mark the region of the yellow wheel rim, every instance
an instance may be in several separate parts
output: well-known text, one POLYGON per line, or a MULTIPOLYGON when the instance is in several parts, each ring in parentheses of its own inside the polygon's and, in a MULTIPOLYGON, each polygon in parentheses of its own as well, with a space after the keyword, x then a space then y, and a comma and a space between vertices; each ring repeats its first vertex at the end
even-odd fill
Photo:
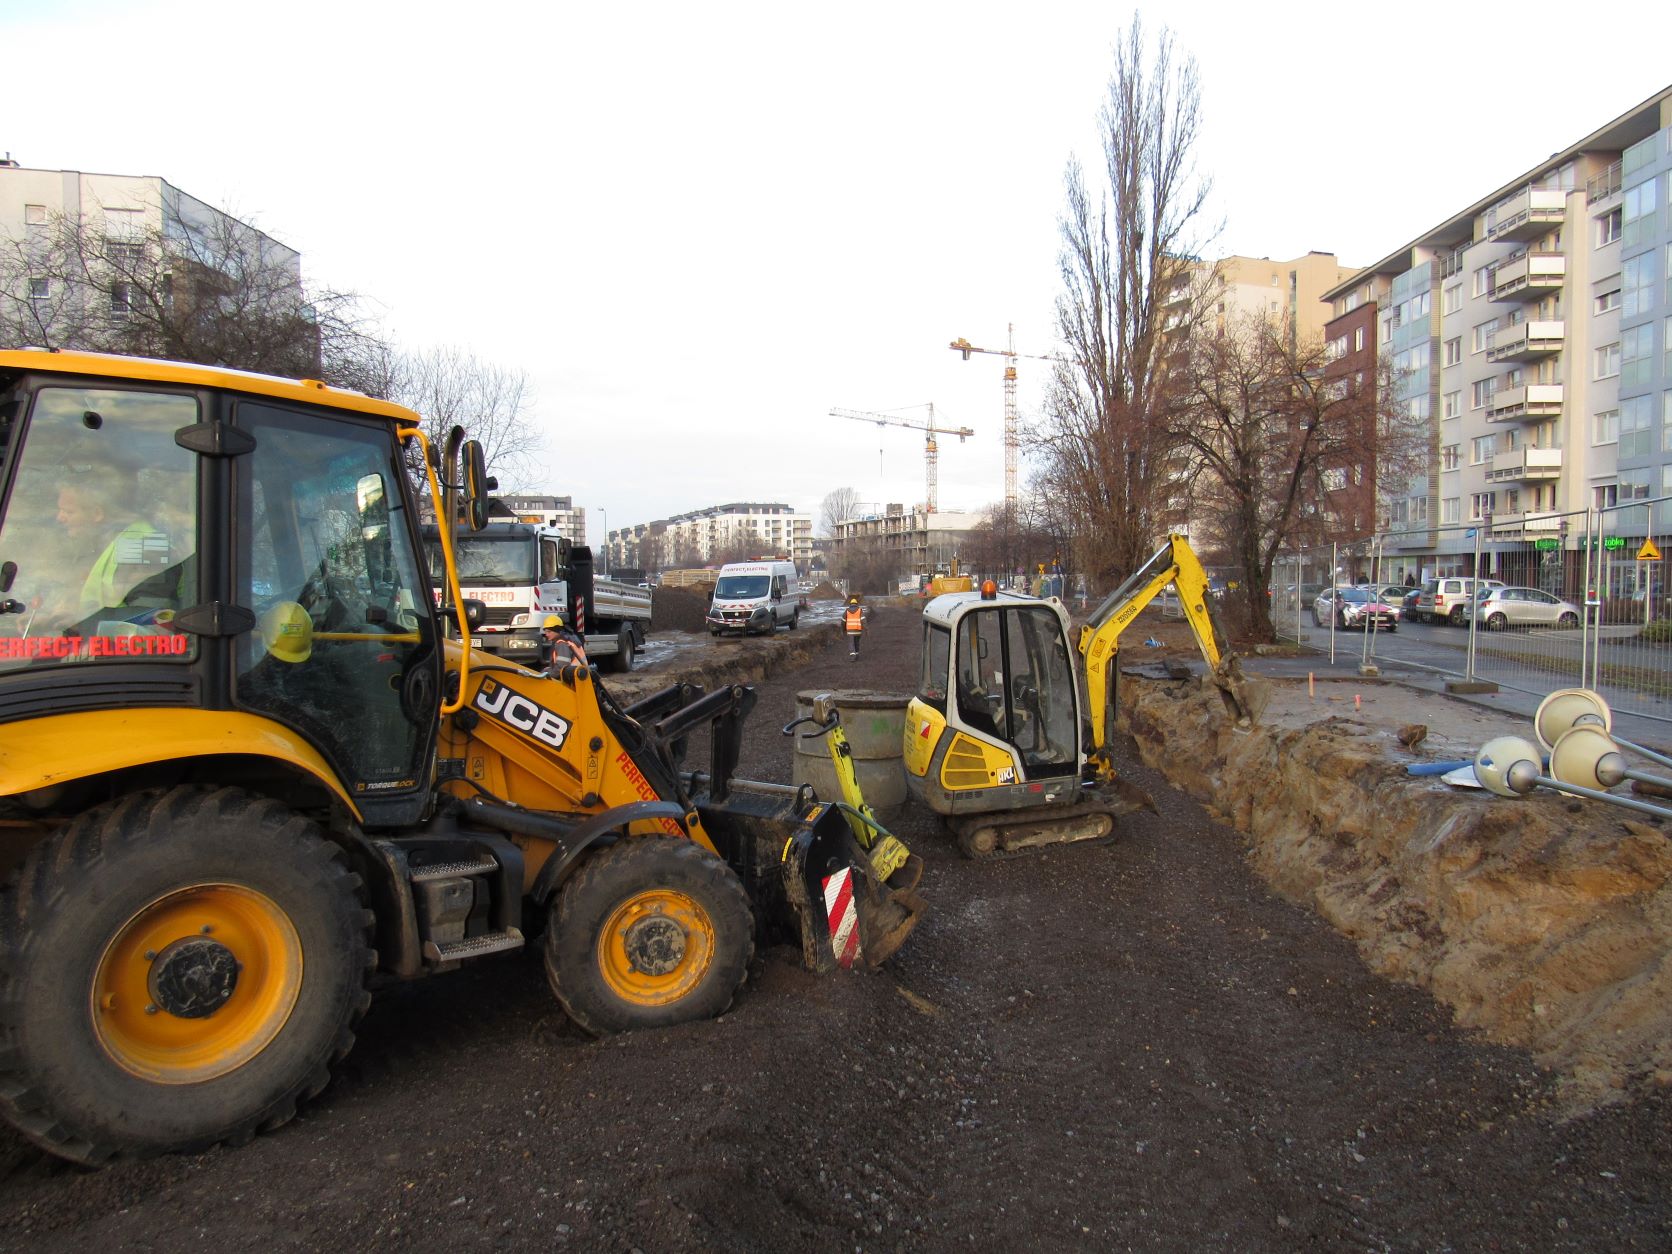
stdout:
POLYGON ((154 1082, 177 1084, 201 1082, 227 1074, 250 1061, 274 1040, 297 1004, 304 965, 299 937, 287 914, 269 898, 244 886, 204 883, 159 897, 129 919, 106 945, 94 976, 90 1009, 97 1038, 108 1055, 128 1072, 154 1082))
POLYGON ((616 907, 604 924, 598 948, 598 960, 604 980, 615 995, 637 1006, 663 1006, 677 1001, 695 990, 712 966, 715 953, 715 930, 709 914, 693 898, 667 888, 636 893, 616 907))

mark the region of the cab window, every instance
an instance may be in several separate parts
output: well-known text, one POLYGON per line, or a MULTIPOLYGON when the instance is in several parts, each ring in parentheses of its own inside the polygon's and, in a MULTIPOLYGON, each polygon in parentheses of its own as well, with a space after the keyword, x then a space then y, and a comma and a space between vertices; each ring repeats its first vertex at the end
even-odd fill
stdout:
POLYGON ((257 611, 258 627, 238 639, 236 691, 239 703, 298 729, 327 756, 353 791, 402 788, 419 781, 436 714, 436 643, 400 486, 401 466, 388 430, 257 404, 244 404, 236 422, 255 436, 255 452, 238 459, 238 599, 257 611))
POLYGON ((925 623, 919 690, 921 699, 944 715, 947 709, 947 682, 950 654, 950 632, 944 627, 931 623, 925 623))
POLYGON ((196 639, 171 628, 176 612, 198 603, 196 456, 174 442, 174 432, 199 420, 198 402, 190 395, 97 388, 40 388, 19 433, 15 475, 0 532, 0 671, 54 665, 124 661, 191 661, 196 655, 196 639))

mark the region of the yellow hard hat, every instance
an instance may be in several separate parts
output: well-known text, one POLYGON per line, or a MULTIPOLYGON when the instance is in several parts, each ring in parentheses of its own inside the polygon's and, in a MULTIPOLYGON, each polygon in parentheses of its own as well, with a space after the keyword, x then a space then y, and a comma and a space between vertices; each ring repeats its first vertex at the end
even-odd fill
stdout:
POLYGON ((547 614, 542 624, 542 630, 560 630, 564 628, 564 621, 562 615, 558 613, 547 614))
POLYGON ((305 608, 293 601, 281 601, 272 606, 261 615, 259 627, 267 652, 280 661, 294 663, 306 661, 311 655, 313 623, 305 608))

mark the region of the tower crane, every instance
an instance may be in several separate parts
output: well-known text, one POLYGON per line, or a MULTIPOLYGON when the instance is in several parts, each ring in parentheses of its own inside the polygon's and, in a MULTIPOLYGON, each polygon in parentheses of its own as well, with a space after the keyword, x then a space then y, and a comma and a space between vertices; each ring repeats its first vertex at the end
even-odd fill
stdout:
POLYGON ((1017 384, 1016 359, 1024 357, 1038 360, 1061 361, 1055 356, 1018 353, 1014 347, 1014 324, 1008 324, 1008 349, 998 350, 978 347, 961 337, 951 342, 949 347, 961 353, 964 360, 969 360, 972 353, 999 355, 1007 359, 1004 375, 1004 411, 1005 507, 1008 516, 1014 517, 1017 500, 1017 469, 1019 450, 1019 423, 1016 400, 1017 384))
POLYGON ((937 434, 957 435, 961 442, 976 433, 971 428, 936 425, 933 402, 925 404, 930 414, 925 422, 900 417, 896 414, 838 408, 832 408, 829 412, 830 416, 872 422, 880 426, 895 426, 925 431, 926 512, 932 513, 937 511, 938 474, 937 470, 938 448, 935 438, 937 434))

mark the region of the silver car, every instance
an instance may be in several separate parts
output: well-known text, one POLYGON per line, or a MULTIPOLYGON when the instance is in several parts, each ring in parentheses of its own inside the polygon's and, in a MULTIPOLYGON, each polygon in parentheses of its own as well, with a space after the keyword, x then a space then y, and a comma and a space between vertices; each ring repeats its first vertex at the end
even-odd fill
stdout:
POLYGON ((1465 610, 1466 618, 1478 616, 1483 626, 1490 630, 1537 626, 1572 628, 1579 626, 1583 614, 1579 606, 1536 588, 1526 587, 1500 587, 1483 590, 1472 606, 1465 610))
POLYGON ((1332 620, 1338 628, 1344 629, 1373 627, 1382 631, 1397 631, 1399 609, 1383 602, 1375 595, 1375 590, 1367 586, 1355 586, 1324 590, 1314 601, 1312 612, 1315 624, 1320 627, 1332 620))

